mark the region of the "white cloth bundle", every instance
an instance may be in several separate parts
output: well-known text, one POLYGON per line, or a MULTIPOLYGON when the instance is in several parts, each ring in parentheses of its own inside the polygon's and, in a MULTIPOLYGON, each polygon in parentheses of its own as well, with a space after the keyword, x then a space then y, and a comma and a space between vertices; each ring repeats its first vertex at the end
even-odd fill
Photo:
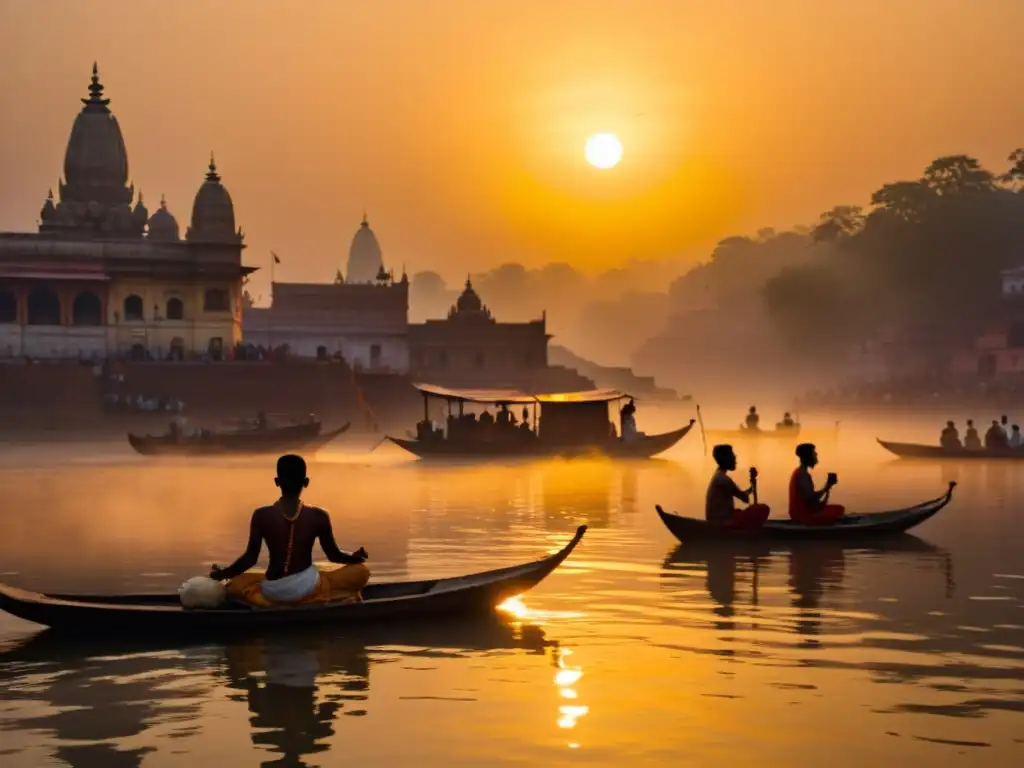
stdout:
POLYGON ((226 585, 220 582, 205 576, 196 576, 187 580, 179 587, 178 592, 182 605, 187 608, 202 608, 211 609, 223 606, 227 601, 226 585))
POLYGON ((259 585, 264 598, 272 602, 285 603, 298 602, 313 592, 319 584, 319 570, 313 565, 303 571, 272 581, 263 580, 259 585))

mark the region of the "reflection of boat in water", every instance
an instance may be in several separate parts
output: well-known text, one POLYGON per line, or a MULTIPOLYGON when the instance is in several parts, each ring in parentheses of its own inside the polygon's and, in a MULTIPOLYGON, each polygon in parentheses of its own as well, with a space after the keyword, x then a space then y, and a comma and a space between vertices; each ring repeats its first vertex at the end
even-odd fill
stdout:
POLYGON ((148 456, 160 455, 197 456, 247 455, 302 450, 311 452, 318 450, 349 429, 349 422, 329 432, 322 432, 322 422, 313 420, 308 422, 261 428, 249 428, 217 432, 201 431, 195 434, 179 435, 139 436, 129 433, 128 442, 137 453, 148 456))
POLYGON ((541 655, 558 652, 557 643, 548 639, 541 627, 493 615, 428 624, 363 626, 345 634, 302 631, 287 635, 248 636, 218 646, 200 642, 184 645, 169 638, 125 642, 110 636, 78 639, 48 629, 0 653, 0 685, 5 687, 21 680, 30 664, 33 673, 54 671, 20 693, 19 700, 32 703, 32 728, 53 733, 49 740, 61 743, 80 741, 87 732, 94 762, 82 754, 68 761, 75 765, 142 765, 141 759, 126 763, 127 752, 115 751, 114 744, 94 744, 101 738, 117 741, 139 734, 173 711, 175 721, 193 731, 223 726, 205 716, 200 704, 225 691, 248 704, 250 735, 254 747, 274 753, 265 764, 302 766, 306 757, 329 750, 338 717, 367 715, 372 709, 371 673, 377 663, 446 652, 493 655, 497 651, 541 655), (189 662, 181 684, 167 687, 168 651, 179 653, 189 662), (82 707, 100 696, 105 708, 82 707), (35 711, 49 712, 40 718, 35 711))
POLYGON ((310 624, 347 626, 367 621, 445 615, 489 610, 509 598, 526 592, 546 577, 565 560, 581 540, 586 530, 585 525, 578 528, 572 540, 559 551, 534 562, 460 577, 409 582, 373 583, 364 588, 362 602, 254 609, 240 604, 217 609, 184 609, 177 594, 96 596, 36 593, 0 585, 0 609, 29 621, 82 634, 93 632, 116 632, 125 634, 211 632, 222 631, 251 631, 276 627, 289 629, 310 624))
POLYGON ((949 503, 956 484, 951 482, 946 493, 942 496, 904 509, 881 512, 845 515, 832 525, 803 525, 787 519, 769 519, 760 529, 749 531, 725 528, 711 524, 704 520, 666 512, 660 506, 656 506, 657 513, 665 525, 680 542, 704 539, 772 538, 781 539, 844 539, 857 540, 867 537, 890 536, 902 533, 922 523, 934 515, 949 503))
POLYGON ((395 444, 423 459, 469 458, 476 460, 516 457, 603 455, 612 458, 649 458, 670 449, 689 432, 695 422, 671 432, 651 435, 640 433, 628 438, 614 436, 614 424, 609 418, 609 404, 631 396, 614 390, 599 390, 554 394, 529 394, 514 390, 477 390, 455 389, 419 384, 417 388, 424 396, 424 419, 418 425, 415 439, 388 437, 395 444), (486 423, 464 415, 465 403, 499 406, 502 414, 510 406, 534 407, 534 428, 524 421, 517 426, 492 419, 486 423), (429 417, 429 398, 441 399, 448 404, 447 429, 437 429, 429 417), (452 403, 460 408, 457 416, 451 412, 452 403))
POLYGON ((885 449, 901 458, 908 459, 982 460, 1024 460, 1024 448, 981 449, 955 448, 949 448, 933 445, 894 442, 878 439, 877 442, 885 449))

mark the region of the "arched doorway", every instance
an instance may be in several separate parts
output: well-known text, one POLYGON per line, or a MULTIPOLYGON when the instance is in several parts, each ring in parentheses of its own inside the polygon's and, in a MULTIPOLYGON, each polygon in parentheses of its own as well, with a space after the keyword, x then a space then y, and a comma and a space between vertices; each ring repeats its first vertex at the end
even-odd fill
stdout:
POLYGON ((40 286, 33 289, 29 295, 27 304, 29 325, 61 325, 61 305, 59 297, 53 289, 47 286, 40 286))
POLYGON ((75 298, 72 309, 72 324, 78 326, 94 326, 102 324, 102 305, 100 299, 93 293, 89 291, 80 292, 75 298))
POLYGON ((0 290, 0 324, 10 324, 17 323, 18 319, 17 314, 17 298, 12 292, 5 290, 0 290))
POLYGON ((144 311, 142 298, 136 294, 131 294, 124 299, 123 306, 123 317, 125 321, 140 321, 144 319, 144 311))
POLYGON ((184 305, 182 299, 174 297, 176 298, 171 298, 167 301, 165 314, 167 320, 182 320, 184 317, 184 305))
POLYGON ((136 343, 131 346, 129 353, 129 359, 137 361, 145 361, 148 357, 147 351, 144 345, 140 343, 136 343))
POLYGON ((180 337, 177 336, 172 338, 170 345, 169 359, 180 361, 184 359, 184 340, 180 337))

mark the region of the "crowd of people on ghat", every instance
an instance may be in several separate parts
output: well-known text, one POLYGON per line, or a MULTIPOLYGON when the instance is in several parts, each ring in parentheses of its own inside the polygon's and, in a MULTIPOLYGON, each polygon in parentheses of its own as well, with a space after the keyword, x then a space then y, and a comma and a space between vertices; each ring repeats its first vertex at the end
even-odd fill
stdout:
MULTIPOLYGON (((763 526, 770 514, 770 507, 758 502, 756 492, 758 474, 756 468, 750 468, 750 487, 742 490, 728 474, 737 468, 737 459, 732 445, 722 444, 714 447, 712 452, 717 468, 708 486, 706 497, 705 516, 707 521, 713 524, 741 530, 756 530, 763 526), (749 506, 736 508, 736 499, 749 506)), ((836 473, 829 473, 823 487, 816 490, 811 471, 818 463, 817 449, 812 443, 798 445, 795 453, 800 462, 790 477, 788 497, 788 514, 793 521, 802 525, 828 526, 836 524, 845 514, 844 506, 830 503, 830 495, 838 480, 836 473)))
POLYGON ((993 419, 982 439, 972 419, 966 420, 966 430, 962 440, 954 421, 948 421, 940 436, 940 446, 947 450, 996 450, 1021 449, 1024 445, 1024 436, 1022 436, 1020 426, 1016 424, 1010 424, 1008 416, 1004 414, 999 420, 993 419))

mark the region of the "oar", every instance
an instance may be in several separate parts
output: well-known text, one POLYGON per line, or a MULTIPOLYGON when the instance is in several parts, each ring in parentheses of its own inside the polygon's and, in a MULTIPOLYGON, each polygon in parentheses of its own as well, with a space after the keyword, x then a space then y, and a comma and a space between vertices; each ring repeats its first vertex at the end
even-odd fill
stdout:
POLYGON ((700 406, 698 403, 696 406, 696 410, 698 421, 700 427, 702 439, 704 454, 705 458, 707 455, 707 443, 704 425, 703 423, 700 406))

